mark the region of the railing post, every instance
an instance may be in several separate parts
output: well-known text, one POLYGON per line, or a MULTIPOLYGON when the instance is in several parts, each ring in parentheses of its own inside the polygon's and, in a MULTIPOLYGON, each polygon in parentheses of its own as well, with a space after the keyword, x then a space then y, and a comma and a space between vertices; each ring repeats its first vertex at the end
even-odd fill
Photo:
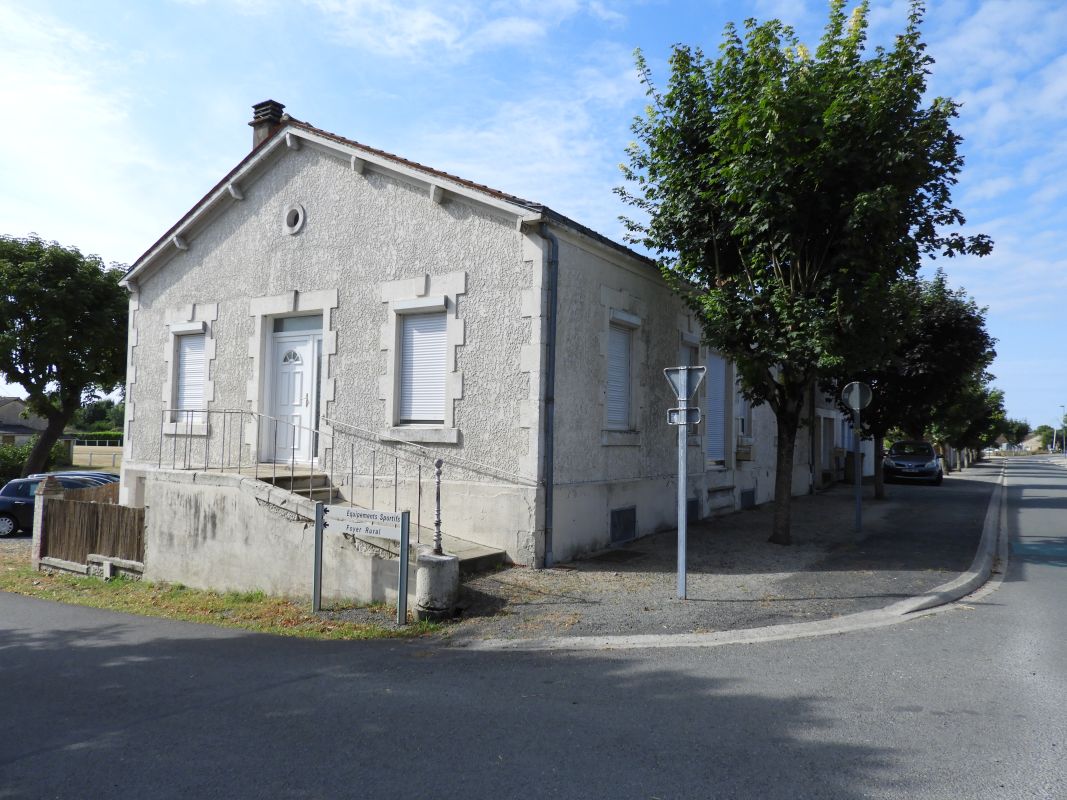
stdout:
POLYGON ((417 543, 421 543, 421 511, 422 489, 422 465, 420 464, 416 466, 418 470, 417 481, 417 514, 416 527, 417 543))
POLYGON ((440 497, 443 460, 439 458, 434 461, 435 471, 435 527, 433 552, 437 555, 443 554, 441 534, 441 501, 440 497))
POLYGON ((204 446, 205 452, 204 469, 205 473, 209 471, 210 441, 210 412, 205 410, 204 421, 205 429, 204 446))
POLYGON ((226 431, 227 419, 229 412, 225 410, 222 413, 222 430, 220 462, 220 473, 225 472, 227 464, 227 442, 226 431))
POLYGON ((375 498, 376 490, 376 450, 372 450, 371 485, 371 505, 370 507, 372 510, 376 508, 375 498))
POLYGON ((354 477, 354 442, 350 442, 350 487, 349 491, 350 495, 349 502, 351 508, 354 504, 354 496, 355 492, 354 477))
POLYGON ((164 437, 165 421, 168 411, 164 408, 161 412, 160 434, 159 443, 159 461, 157 466, 161 471, 162 465, 162 457, 164 437))
POLYGON ((394 512, 396 512, 398 508, 398 457, 394 456, 394 512))
POLYGON ((278 421, 275 417, 273 420, 274 424, 274 450, 272 454, 272 483, 276 486, 277 468, 277 454, 278 450, 277 445, 278 425, 278 421))
POLYGON ((186 445, 183 465, 183 469, 191 469, 191 441, 192 437, 191 433, 193 424, 193 417, 191 412, 186 410, 187 431, 186 434, 186 445))

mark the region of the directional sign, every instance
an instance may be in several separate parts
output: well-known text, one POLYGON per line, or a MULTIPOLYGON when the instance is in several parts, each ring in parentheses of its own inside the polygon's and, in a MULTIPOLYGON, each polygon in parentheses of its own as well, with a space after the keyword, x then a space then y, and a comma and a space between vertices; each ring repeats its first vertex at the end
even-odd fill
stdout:
POLYGON ((872 399, 872 393, 871 388, 867 384, 859 382, 851 382, 842 390, 842 398, 845 404, 854 411, 859 411, 867 407, 870 403, 872 399))
POLYGON ((668 425, 693 425, 698 424, 701 420, 701 411, 699 407, 689 407, 685 408, 674 408, 668 409, 668 425))
POLYGON ((707 368, 703 366, 684 366, 664 369, 664 373, 679 399, 687 399, 693 396, 703 379, 707 368))
POLYGON ((401 526, 402 516, 401 512, 380 511, 340 506, 333 506, 324 508, 324 519, 328 530, 359 536, 372 536, 397 540, 401 540, 401 526))

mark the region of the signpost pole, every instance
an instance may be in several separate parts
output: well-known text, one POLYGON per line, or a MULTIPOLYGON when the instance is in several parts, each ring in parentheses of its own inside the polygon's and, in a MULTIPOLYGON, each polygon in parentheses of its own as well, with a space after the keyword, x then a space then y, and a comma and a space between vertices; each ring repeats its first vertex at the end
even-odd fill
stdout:
POLYGON ((855 523, 854 527, 856 534, 862 531, 862 458, 860 446, 861 420, 861 410, 855 409, 854 467, 855 501, 855 523))
MULTIPOLYGON (((686 457, 687 441, 687 424, 676 425, 678 433, 678 488, 677 492, 678 546, 677 560, 678 564, 677 595, 678 599, 686 599, 687 590, 686 583, 687 523, 687 509, 686 505, 687 489, 687 461, 686 457)), ((679 396, 678 401, 683 422, 687 417, 687 408, 688 398, 679 396)))
POLYGON ((406 625, 407 617, 408 574, 409 552, 410 522, 410 512, 404 511, 401 516, 400 551, 399 568, 397 614, 397 622, 398 626, 406 625))
POLYGON ((313 574, 312 610, 318 613, 321 609, 322 552, 323 548, 323 533, 325 525, 324 504, 316 501, 315 508, 314 564, 313 574))

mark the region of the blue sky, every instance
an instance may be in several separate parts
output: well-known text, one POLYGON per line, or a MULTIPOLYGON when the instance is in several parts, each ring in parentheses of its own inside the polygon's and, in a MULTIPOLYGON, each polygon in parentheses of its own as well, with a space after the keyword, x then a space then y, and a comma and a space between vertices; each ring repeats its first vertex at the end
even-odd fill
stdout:
MULTIPOLYGON (((816 42, 826 15, 824 0, 661 2, 654 0, 212 0, 96 1, 4 0, 0 3, 0 232, 21 236, 32 231, 115 262, 131 263, 248 151, 250 104, 270 97, 284 103, 293 116, 348 137, 548 205, 619 241, 624 233, 617 217, 627 212, 612 192, 630 134, 630 121, 646 101, 633 69, 633 49, 641 46, 661 82, 670 45, 680 41, 714 51, 726 21, 777 17, 795 26, 806 42, 816 42)), ((964 103, 957 125, 967 162, 954 196, 974 232, 988 233, 997 243, 991 258, 942 261, 953 285, 965 287, 988 312, 988 327, 998 341, 994 370, 1011 416, 1052 424, 1067 401, 1067 372, 1061 368, 1067 305, 1067 256, 1061 240, 1067 229, 1067 44, 1067 5, 1057 0, 934 0, 923 29, 935 60, 930 89, 964 103)), ((905 2, 876 0, 872 4, 872 41, 885 41, 903 25, 905 2)))

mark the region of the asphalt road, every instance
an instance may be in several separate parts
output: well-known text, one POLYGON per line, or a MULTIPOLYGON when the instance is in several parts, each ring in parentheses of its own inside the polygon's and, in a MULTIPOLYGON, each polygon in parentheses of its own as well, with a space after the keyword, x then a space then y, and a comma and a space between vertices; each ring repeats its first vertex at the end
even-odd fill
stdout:
POLYGON ((900 625, 829 637, 703 649, 569 653, 476 653, 422 643, 314 643, 250 635, 69 607, 0 594, 0 798, 104 797, 281 798, 1061 798, 1067 797, 1067 694, 1063 610, 1067 605, 1067 470, 1032 458, 1008 465, 1008 524, 1014 551, 1002 586, 978 600, 900 625))

